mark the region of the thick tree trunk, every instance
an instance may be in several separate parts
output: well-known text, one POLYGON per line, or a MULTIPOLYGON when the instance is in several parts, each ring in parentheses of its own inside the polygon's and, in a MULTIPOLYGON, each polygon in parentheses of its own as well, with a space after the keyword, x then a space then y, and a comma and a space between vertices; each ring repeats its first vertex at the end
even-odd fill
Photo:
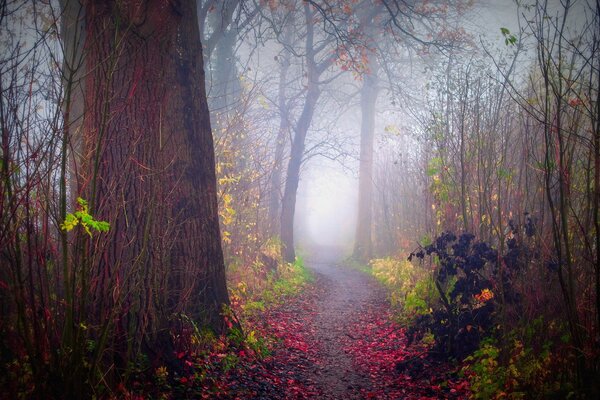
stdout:
POLYGON ((83 142, 84 162, 80 169, 80 193, 90 201, 91 211, 97 218, 109 221, 112 229, 95 240, 91 250, 90 285, 93 295, 90 313, 101 321, 115 319, 117 327, 115 334, 123 334, 137 346, 143 341, 151 344, 169 328, 169 319, 180 312, 220 332, 224 327, 221 309, 228 301, 218 219, 213 141, 205 91, 202 54, 194 2, 165 2, 148 0, 142 4, 111 1, 85 3, 87 34, 86 49, 86 113, 83 142))
POLYGON ((356 233, 353 257, 364 262, 369 260, 372 255, 372 204, 373 182, 373 147, 374 139, 375 107, 378 94, 377 80, 377 68, 371 63, 372 68, 370 73, 364 76, 363 83, 361 90, 361 115, 362 117, 361 126, 360 163, 359 170, 359 196, 358 211, 356 233))

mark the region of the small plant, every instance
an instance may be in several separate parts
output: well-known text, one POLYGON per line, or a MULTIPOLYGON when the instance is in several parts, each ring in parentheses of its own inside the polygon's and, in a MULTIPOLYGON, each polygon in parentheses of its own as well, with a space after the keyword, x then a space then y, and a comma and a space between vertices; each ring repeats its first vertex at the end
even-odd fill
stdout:
POLYGON ((61 229, 68 232, 74 229, 78 225, 82 226, 87 234, 91 237, 92 235, 91 229, 100 232, 107 232, 110 228, 110 224, 105 221, 96 220, 89 212, 89 207, 87 201, 78 196, 77 201, 79 209, 73 213, 67 213, 65 220, 60 226, 61 229))
POLYGON ((404 324, 409 325, 419 316, 430 314, 435 303, 437 303, 437 293, 430 273, 406 260, 398 260, 391 258, 370 260, 370 272, 374 277, 387 286, 390 292, 390 301, 392 306, 396 308, 399 320, 404 324))
POLYGON ((466 365, 462 370, 463 374, 469 378, 471 391, 474 399, 531 398, 546 398, 551 394, 557 395, 560 391, 567 396, 568 388, 561 388, 561 384, 552 378, 552 369, 553 357, 549 343, 545 343, 540 351, 536 351, 530 346, 516 338, 512 339, 507 361, 502 363, 503 351, 498 345, 494 338, 486 338, 481 343, 479 348, 470 356, 465 359, 466 365))

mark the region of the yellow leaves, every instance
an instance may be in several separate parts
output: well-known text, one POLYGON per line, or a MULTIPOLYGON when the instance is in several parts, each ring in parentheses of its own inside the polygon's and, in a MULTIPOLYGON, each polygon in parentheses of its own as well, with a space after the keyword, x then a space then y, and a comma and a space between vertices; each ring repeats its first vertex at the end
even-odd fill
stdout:
POLYGON ((221 185, 232 184, 236 183, 240 181, 240 177, 237 177, 225 176, 223 177, 218 179, 218 184, 221 185))
POLYGON ((166 366, 162 366, 155 369, 155 375, 159 381, 163 381, 166 380, 169 374, 166 366))
POLYGON ((242 281, 237 284, 237 289, 240 294, 244 294, 244 296, 247 292, 247 290, 248 288, 246 283, 242 281))
POLYGON ((239 77, 239 81, 242 88, 246 92, 250 91, 250 90, 252 87, 252 83, 244 76, 242 75, 239 77))
POLYGON ((400 136, 401 134, 401 132, 399 128, 395 125, 388 125, 384 127, 384 131, 387 133, 388 133, 400 136))
POLYGON ((63 223, 60 224, 60 229, 68 232, 74 229, 78 225, 82 226, 87 234, 91 237, 92 235, 91 229, 100 232, 106 232, 109 230, 110 226, 109 222, 97 220, 89 213, 89 209, 87 201, 79 197, 77 198, 78 208, 77 212, 67 214, 63 223))
POLYGON ((71 231, 74 227, 78 225, 79 221, 74 215, 69 213, 67 215, 65 220, 60 226, 61 229, 67 231, 67 232, 71 231))
POLYGON ((481 217, 481 224, 488 226, 491 224, 491 219, 487 214, 483 214, 481 217))
POLYGON ((226 193, 222 195, 223 205, 220 210, 219 215, 220 213, 222 223, 226 226, 231 224, 237 212, 232 208, 232 196, 226 193))
POLYGON ((256 344, 258 340, 257 340, 256 336, 256 332, 253 330, 249 332, 246 337, 246 343, 251 346, 256 344))
POLYGON ((261 107, 266 110, 269 110, 270 108, 270 107, 266 100, 264 96, 259 96, 258 98, 258 102, 261 107))
POLYGON ((231 243, 231 233, 227 231, 223 230, 222 233, 222 241, 225 243, 231 243))

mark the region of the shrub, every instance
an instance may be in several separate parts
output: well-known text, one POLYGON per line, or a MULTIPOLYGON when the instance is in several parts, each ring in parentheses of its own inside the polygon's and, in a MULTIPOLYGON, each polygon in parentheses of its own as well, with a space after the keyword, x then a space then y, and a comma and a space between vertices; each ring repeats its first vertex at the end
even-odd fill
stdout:
POLYGON ((528 398, 539 399, 567 397, 570 389, 561 383, 557 375, 553 374, 553 366, 556 362, 556 357, 551 351, 551 344, 547 342, 543 344, 541 351, 536 351, 534 347, 517 339, 513 332, 509 347, 504 351, 494 338, 487 338, 482 341, 479 348, 470 356, 465 359, 466 364, 461 371, 469 378, 471 391, 474 399, 494 399, 509 398, 513 399, 528 398), (502 361, 503 352, 508 351, 508 358, 506 362, 502 361))
POLYGON ((451 356, 462 359, 478 348, 480 340, 490 332, 493 325, 494 297, 493 285, 489 277, 494 263, 497 259, 497 252, 483 242, 474 242, 474 235, 466 233, 458 237, 450 232, 445 232, 429 245, 409 256, 409 262, 415 257, 422 259, 427 255, 431 255, 437 267, 434 271, 433 281, 439 296, 440 306, 435 308, 432 313, 420 316, 411 332, 429 330, 435 337, 438 350, 451 356))
POLYGON ((431 273, 417 266, 406 260, 398 260, 390 257, 386 258, 370 260, 370 271, 372 275, 386 286, 390 293, 390 302, 397 312, 398 318, 402 324, 411 325, 417 317, 430 314, 437 303, 437 293, 433 282, 431 273))

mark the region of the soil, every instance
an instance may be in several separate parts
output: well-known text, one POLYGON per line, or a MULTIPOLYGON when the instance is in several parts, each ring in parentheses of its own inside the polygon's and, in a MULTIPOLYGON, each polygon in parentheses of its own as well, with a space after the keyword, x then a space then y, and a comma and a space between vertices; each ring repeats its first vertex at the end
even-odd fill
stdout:
POLYGON ((245 373, 233 377, 239 390, 234 398, 271 399, 411 399, 466 398, 468 387, 449 366, 430 360, 422 349, 408 347, 403 327, 392 321, 392 313, 386 297, 386 290, 372 277, 345 265, 340 251, 330 248, 318 248, 305 261, 306 266, 313 271, 316 281, 299 295, 261 316, 265 331, 279 339, 271 356, 258 365, 250 365, 245 373))
POLYGON ((316 305, 315 328, 315 342, 319 345, 322 367, 315 372, 317 382, 322 392, 323 398, 332 399, 360 399, 371 387, 370 378, 356 368, 356 363, 348 352, 347 347, 348 342, 356 339, 355 324, 366 314, 387 308, 385 293, 379 284, 366 274, 344 266, 339 250, 322 248, 305 261, 307 265, 315 274, 317 286, 321 291, 316 305))

